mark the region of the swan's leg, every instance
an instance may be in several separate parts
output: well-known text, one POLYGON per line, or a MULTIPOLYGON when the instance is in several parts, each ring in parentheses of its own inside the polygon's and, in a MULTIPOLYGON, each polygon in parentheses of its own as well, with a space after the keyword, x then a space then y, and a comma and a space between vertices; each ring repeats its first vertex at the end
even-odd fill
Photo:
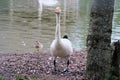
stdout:
POLYGON ((54 69, 56 72, 56 56, 54 59, 54 69))
POLYGON ((67 70, 70 63, 70 60, 68 58, 67 63, 67 70))
POLYGON ((65 70, 64 71, 64 72, 68 72, 68 68, 70 63, 70 58, 67 58, 67 66, 65 70))

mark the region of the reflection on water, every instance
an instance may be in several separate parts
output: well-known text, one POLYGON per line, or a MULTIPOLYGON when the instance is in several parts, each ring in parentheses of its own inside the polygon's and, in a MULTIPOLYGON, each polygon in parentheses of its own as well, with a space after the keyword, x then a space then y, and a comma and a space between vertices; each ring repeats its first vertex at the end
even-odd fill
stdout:
MULTIPOLYGON (((49 50, 49 47, 51 43, 54 38, 55 28, 55 15, 54 10, 56 6, 60 6, 62 9, 63 10, 61 16, 61 30, 62 34, 61 35, 67 34, 68 35, 70 40, 72 41, 74 49, 78 50, 85 49, 86 43, 87 30, 89 21, 89 16, 91 1, 89 0, 73 0, 75 1, 69 0, 24 0, 17 1, 19 0, 1 0, 0 3, 0 53, 14 53, 29 52, 33 52, 37 49, 34 48, 35 41, 40 41, 44 46, 43 50, 49 50)), ((112 40, 119 39, 120 31, 119 32, 120 20, 120 9, 119 3, 116 7, 114 18, 114 23, 112 40)))
POLYGON ((43 9, 44 4, 46 6, 54 6, 58 4, 58 1, 56 0, 38 0, 38 16, 39 18, 37 19, 41 20, 43 9))
POLYGON ((114 28, 113 26, 112 38, 112 42, 117 41, 115 40, 120 40, 120 5, 119 0, 116 0, 115 4, 115 8, 114 19, 113 24, 114 28))

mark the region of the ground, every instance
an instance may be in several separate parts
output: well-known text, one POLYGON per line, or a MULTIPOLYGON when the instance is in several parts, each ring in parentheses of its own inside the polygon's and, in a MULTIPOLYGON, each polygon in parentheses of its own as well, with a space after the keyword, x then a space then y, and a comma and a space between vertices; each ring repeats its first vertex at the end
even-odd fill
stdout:
POLYGON ((10 54, 0 54, 0 77, 5 78, 5 80, 15 80, 17 76, 18 77, 23 77, 27 79, 28 78, 29 80, 33 78, 37 78, 39 80, 85 80, 86 61, 87 53, 86 51, 74 51, 74 53, 71 57, 69 68, 69 71, 67 72, 63 72, 64 68, 65 70, 66 64, 66 60, 64 59, 58 58, 57 61, 57 69, 60 71, 54 72, 53 59, 49 52, 47 51, 42 51, 44 52, 34 53, 30 53, 16 54, 18 53, 10 54))

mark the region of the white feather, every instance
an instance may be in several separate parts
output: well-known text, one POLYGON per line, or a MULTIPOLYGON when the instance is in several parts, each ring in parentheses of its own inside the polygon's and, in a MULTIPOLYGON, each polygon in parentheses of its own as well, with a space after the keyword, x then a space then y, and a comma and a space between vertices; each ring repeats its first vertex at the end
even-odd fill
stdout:
POLYGON ((72 42, 71 44, 70 40, 61 38, 60 25, 60 13, 61 9, 60 11, 58 7, 56 13, 56 28, 55 37, 55 41, 54 39, 50 47, 51 54, 55 57, 62 57, 63 58, 68 57, 73 53, 72 42))
POLYGON ((51 45, 51 49, 50 47, 52 55, 56 57, 60 57, 64 58, 65 57, 69 57, 73 52, 72 46, 71 42, 67 39, 60 39, 59 41, 55 39, 52 43, 51 45))

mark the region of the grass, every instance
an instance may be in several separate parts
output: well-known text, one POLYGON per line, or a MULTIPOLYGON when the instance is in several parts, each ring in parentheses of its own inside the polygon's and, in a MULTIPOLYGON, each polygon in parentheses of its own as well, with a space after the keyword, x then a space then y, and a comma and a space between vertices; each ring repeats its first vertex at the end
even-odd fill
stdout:
POLYGON ((16 80, 40 80, 38 78, 34 77, 33 78, 27 77, 28 78, 22 77, 17 77, 16 80))
MULTIPOLYGON (((16 79, 14 80, 39 80, 41 79, 34 77, 32 78, 28 77, 30 78, 20 77, 16 77, 16 79)), ((0 77, 0 80, 7 80, 4 78, 0 77)), ((42 79, 45 80, 47 79, 42 79)))
POLYGON ((0 77, 0 80, 6 80, 4 78, 0 77))

